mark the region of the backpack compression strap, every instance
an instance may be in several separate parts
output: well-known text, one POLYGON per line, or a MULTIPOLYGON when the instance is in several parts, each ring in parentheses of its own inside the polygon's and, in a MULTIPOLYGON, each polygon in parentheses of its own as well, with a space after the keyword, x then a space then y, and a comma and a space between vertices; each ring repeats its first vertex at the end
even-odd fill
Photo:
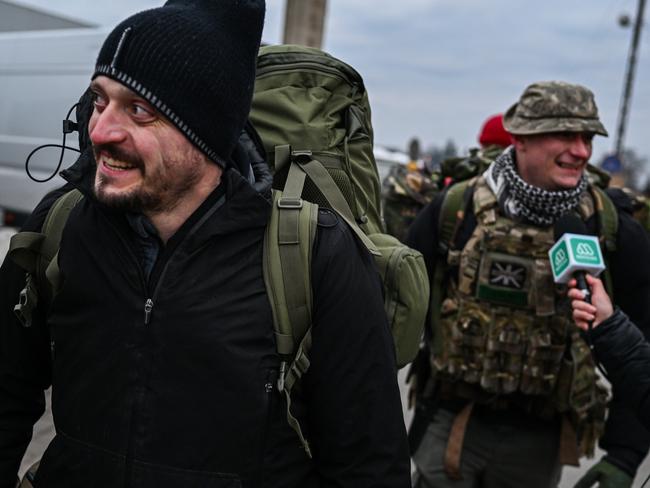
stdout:
MULTIPOLYGON (((296 431, 308 456, 312 456, 309 445, 296 418, 291 413, 291 390, 309 368, 308 354, 311 346, 312 291, 311 286, 311 254, 318 220, 318 205, 302 200, 301 195, 306 175, 294 163, 290 167, 284 191, 273 191, 273 205, 270 219, 265 234, 263 267, 265 284, 268 291, 272 310, 277 349, 281 360, 277 389, 284 394, 287 404, 287 422, 296 431)), ((289 155, 276 151, 276 158, 289 155)))

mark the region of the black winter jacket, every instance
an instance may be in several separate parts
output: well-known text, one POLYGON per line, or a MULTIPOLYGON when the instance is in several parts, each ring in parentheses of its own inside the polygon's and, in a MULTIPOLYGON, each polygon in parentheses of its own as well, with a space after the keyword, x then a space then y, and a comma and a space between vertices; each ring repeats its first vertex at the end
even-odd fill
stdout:
MULTIPOLYGON (((616 242, 617 249, 609 258, 608 264, 611 274, 614 290, 614 298, 618 306, 631 316, 634 322, 646 336, 650 338, 650 245, 650 241, 646 232, 623 207, 622 195, 618 192, 611 195, 618 210, 618 232, 616 242)), ((650 446, 650 432, 642 426, 620 398, 615 384, 613 390, 613 399, 610 403, 604 434, 600 441, 600 446, 608 452, 607 459, 633 476, 646 455, 650 446)), ((420 212, 410 229, 407 244, 421 252, 424 257, 430 279, 433 275, 438 257, 438 220, 441 206, 445 193, 442 193, 420 212)), ((467 241, 476 226, 476 220, 470 204, 456 234, 456 246, 461 249, 467 241)), ((585 223, 588 231, 593 235, 598 235, 597 224, 594 216, 585 223)))
MULTIPOLYGON (((30 329, 22 329, 10 314, 22 274, 11 262, 4 262, 1 274, 0 357, 0 488, 11 487, 34 422, 43 411, 43 389, 52 383, 54 418, 57 434, 44 456, 37 477, 38 486, 49 487, 296 487, 409 487, 409 462, 394 361, 393 343, 383 309, 381 285, 370 256, 362 250, 350 232, 332 212, 321 211, 312 267, 314 299, 312 364, 293 400, 292 412, 298 417, 313 447, 314 459, 308 459, 286 418, 285 401, 275 386, 279 363, 274 340, 271 311, 262 275, 262 243, 270 208, 267 194, 254 188, 234 170, 226 171, 221 185, 166 244, 147 282, 144 277, 137 243, 124 215, 102 207, 87 192, 95 168, 91 157, 86 156, 68 178, 88 194, 72 211, 62 237, 59 260, 64 285, 52 304, 47 327, 44 318, 30 329), (50 328, 53 358, 50 366, 50 328)), ((29 225, 38 230, 53 196, 37 208, 29 225)))
POLYGON ((612 316, 593 329, 592 334, 593 345, 598 359, 604 367, 611 382, 617 387, 617 391, 623 401, 636 413, 638 418, 645 427, 650 429, 650 344, 639 330, 621 310, 617 309, 612 316))

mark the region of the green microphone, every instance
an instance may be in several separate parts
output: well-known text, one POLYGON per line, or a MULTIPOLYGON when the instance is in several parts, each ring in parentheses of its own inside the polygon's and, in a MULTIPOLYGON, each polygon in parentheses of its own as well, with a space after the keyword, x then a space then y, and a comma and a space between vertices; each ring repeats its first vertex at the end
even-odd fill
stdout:
POLYGON ((604 270, 605 266, 598 238, 594 236, 588 235, 584 222, 577 216, 573 214, 567 214, 559 218, 554 227, 554 231, 556 242, 549 252, 549 257, 555 283, 566 283, 572 278, 576 279, 578 288, 582 290, 585 295, 585 301, 590 302, 590 290, 585 279, 585 272, 597 277, 604 270))

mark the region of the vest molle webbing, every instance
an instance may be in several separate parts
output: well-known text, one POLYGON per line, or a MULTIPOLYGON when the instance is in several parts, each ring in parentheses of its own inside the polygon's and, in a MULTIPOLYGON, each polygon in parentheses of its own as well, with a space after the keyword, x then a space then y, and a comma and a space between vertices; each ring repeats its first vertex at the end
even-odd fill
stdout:
MULTIPOLYGON (((554 284, 547 252, 554 243, 553 226, 544 228, 514 222, 500 214, 495 196, 483 178, 479 177, 474 185, 472 203, 477 225, 462 251, 451 249, 447 254, 447 268, 459 270, 448 281, 440 309, 440 319, 433 330, 440 343, 432 357, 432 368, 447 395, 495 405, 507 405, 511 398, 530 411, 543 416, 567 412, 581 442, 581 454, 591 453, 604 423, 606 392, 598 383, 594 363, 587 345, 580 337, 570 319, 570 307, 564 291, 554 284)), ((592 196, 586 191, 578 210, 585 221, 596 211, 592 196)))

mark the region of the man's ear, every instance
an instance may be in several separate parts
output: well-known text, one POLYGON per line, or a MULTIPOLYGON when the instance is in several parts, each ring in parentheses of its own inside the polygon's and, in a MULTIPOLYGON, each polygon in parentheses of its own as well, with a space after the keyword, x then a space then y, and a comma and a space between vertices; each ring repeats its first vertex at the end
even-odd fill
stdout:
POLYGON ((526 136, 512 134, 511 136, 512 138, 512 142, 517 152, 525 152, 527 144, 526 145, 527 140, 526 136))

